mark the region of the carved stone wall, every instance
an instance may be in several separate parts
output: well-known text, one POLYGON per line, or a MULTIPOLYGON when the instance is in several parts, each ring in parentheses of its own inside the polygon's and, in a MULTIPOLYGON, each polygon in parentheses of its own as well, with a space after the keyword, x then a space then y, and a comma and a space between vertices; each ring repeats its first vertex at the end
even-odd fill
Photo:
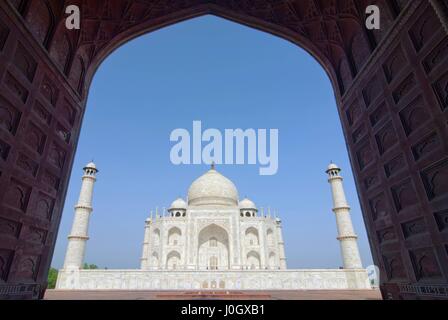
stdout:
POLYGON ((191 289, 195 290, 212 289, 247 290, 324 290, 339 289, 348 290, 371 289, 366 269, 353 269, 349 270, 333 269, 281 270, 268 271, 264 270, 212 271, 196 271, 179 270, 161 271, 139 270, 98 270, 78 270, 74 271, 60 270, 58 277, 56 288, 63 290, 186 290, 191 289))
POLYGON ((165 0, 143 1, 121 0, 32 0, 6 0, 0 2, 0 297, 37 298, 45 291, 47 273, 52 255, 90 83, 97 68, 112 50, 134 37, 183 20, 206 14, 214 14, 273 34, 291 41, 309 51, 323 66, 332 81, 375 262, 381 268, 383 297, 403 298, 421 296, 420 286, 446 288, 448 275, 448 238, 446 217, 448 208, 448 60, 448 39, 439 19, 429 1, 375 0, 290 0, 280 1, 258 0, 165 0), (369 31, 364 28, 364 9, 369 4, 376 4, 381 7, 382 21, 381 31, 369 31), (81 30, 65 30, 64 9, 67 3, 80 5, 82 15, 81 30))

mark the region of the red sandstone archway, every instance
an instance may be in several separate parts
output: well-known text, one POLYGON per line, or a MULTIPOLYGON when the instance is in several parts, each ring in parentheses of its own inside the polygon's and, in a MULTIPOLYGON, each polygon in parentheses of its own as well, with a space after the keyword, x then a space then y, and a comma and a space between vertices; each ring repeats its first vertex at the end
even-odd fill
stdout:
MULTIPOLYGON (((42 296, 51 259, 91 79, 99 65, 111 52, 125 42, 141 34, 199 15, 214 14, 279 36, 295 43, 311 53, 327 71, 333 85, 374 259, 382 274, 381 284, 384 297, 401 298, 421 296, 443 297, 442 289, 448 290, 448 59, 448 36, 430 2, 425 0, 291 0, 279 1, 257 0, 156 0, 152 1, 114 0, 32 0, 7 0, 0 3, 0 298, 36 298, 42 296), (64 28, 64 8, 70 4, 80 5, 82 15, 81 31, 69 31, 64 28), (376 4, 381 8, 382 28, 377 31, 367 31, 364 26, 364 9, 369 4, 376 4)), ((431 0, 440 11, 447 1, 431 0)))

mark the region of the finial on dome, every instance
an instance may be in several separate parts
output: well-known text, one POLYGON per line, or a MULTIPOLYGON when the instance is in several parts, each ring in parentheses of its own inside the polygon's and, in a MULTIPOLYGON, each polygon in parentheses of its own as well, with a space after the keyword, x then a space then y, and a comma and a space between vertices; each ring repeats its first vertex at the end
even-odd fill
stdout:
POLYGON ((215 170, 215 163, 216 162, 212 161, 211 166, 211 170, 215 170))

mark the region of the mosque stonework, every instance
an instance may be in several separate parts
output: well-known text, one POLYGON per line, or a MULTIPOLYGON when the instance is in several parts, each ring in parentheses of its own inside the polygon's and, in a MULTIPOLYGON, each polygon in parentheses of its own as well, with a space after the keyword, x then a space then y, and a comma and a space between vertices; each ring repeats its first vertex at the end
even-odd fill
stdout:
POLYGON ((92 193, 97 171, 96 166, 90 162, 84 169, 83 181, 79 201, 75 209, 74 223, 70 234, 64 267, 58 274, 57 289, 205 289, 360 289, 371 288, 366 271, 362 266, 355 235, 349 213, 349 207, 346 201, 339 168, 332 163, 327 170, 332 190, 343 263, 344 269, 287 269, 281 221, 278 217, 272 217, 269 210, 267 215, 259 211, 254 202, 247 198, 240 200, 234 183, 217 171, 214 166, 192 183, 188 191, 187 201, 181 198, 174 200, 170 206, 167 214, 159 215, 158 210, 145 221, 143 246, 140 270, 82 270, 88 226, 89 217, 92 210, 92 193))

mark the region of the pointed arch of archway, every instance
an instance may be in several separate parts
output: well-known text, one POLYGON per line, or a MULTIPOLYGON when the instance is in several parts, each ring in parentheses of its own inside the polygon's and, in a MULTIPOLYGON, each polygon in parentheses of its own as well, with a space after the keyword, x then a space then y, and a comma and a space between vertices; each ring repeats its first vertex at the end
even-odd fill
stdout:
MULTIPOLYGON (((338 85, 338 77, 334 66, 338 65, 330 60, 340 53, 334 51, 335 56, 331 57, 324 54, 324 49, 318 47, 314 41, 305 36, 304 31, 301 26, 298 31, 286 28, 278 24, 270 22, 254 15, 250 15, 245 12, 231 9, 213 2, 205 1, 196 1, 198 4, 183 9, 173 14, 168 14, 156 20, 149 20, 138 23, 111 38, 107 45, 101 48, 92 60, 86 75, 86 82, 88 87, 97 69, 106 58, 115 50, 129 41, 144 34, 190 19, 206 15, 212 15, 265 32, 269 33, 284 39, 293 43, 304 49, 319 62, 326 72, 330 79, 336 93, 343 89, 343 84, 338 85)), ((358 25, 358 29, 362 30, 361 25, 361 21, 354 16, 348 15, 349 19, 358 25)), ((326 50, 339 47, 341 44, 334 41, 326 50)))
POLYGON ((168 231, 168 235, 167 244, 170 245, 178 245, 180 244, 180 240, 182 233, 182 232, 179 227, 173 226, 175 227, 171 227, 168 231))
POLYGON ((264 0, 242 1, 209 0, 109 1, 71 1, 79 5, 82 13, 81 30, 63 34, 64 11, 59 0, 44 0, 40 7, 33 1, 0 1, 0 102, 5 114, 13 115, 9 125, 0 127, 0 226, 7 226, 0 229, 0 258, 4 263, 0 277, 1 295, 12 297, 16 292, 22 298, 42 297, 55 242, 91 80, 100 63, 117 47, 137 36, 180 21, 206 14, 213 14, 279 36, 300 46, 316 58, 327 72, 333 86, 374 259, 382 274, 381 285, 384 296, 400 297, 419 296, 419 284, 423 282, 446 287, 448 283, 448 243, 443 234, 447 227, 443 223, 448 207, 448 191, 444 183, 448 178, 448 153, 447 104, 448 62, 441 54, 447 36, 431 3, 438 3, 437 10, 444 5, 441 1, 351 0, 320 1, 312 0, 270 1, 264 0), (381 30, 366 30, 364 9, 369 4, 379 5, 382 17, 381 30), (46 235, 39 243, 29 243, 36 226, 46 235), (414 118, 416 108, 423 108, 427 117, 414 118), (435 279, 422 270, 436 270, 441 276, 435 279), (402 281, 416 286, 413 292, 401 286, 402 281), (18 188, 23 195, 20 202, 12 196, 18 188))
POLYGON ((228 269, 230 266, 230 249, 229 234, 225 228, 213 223, 202 228, 198 234, 197 255, 198 265, 200 269, 216 270, 217 269, 228 269))

